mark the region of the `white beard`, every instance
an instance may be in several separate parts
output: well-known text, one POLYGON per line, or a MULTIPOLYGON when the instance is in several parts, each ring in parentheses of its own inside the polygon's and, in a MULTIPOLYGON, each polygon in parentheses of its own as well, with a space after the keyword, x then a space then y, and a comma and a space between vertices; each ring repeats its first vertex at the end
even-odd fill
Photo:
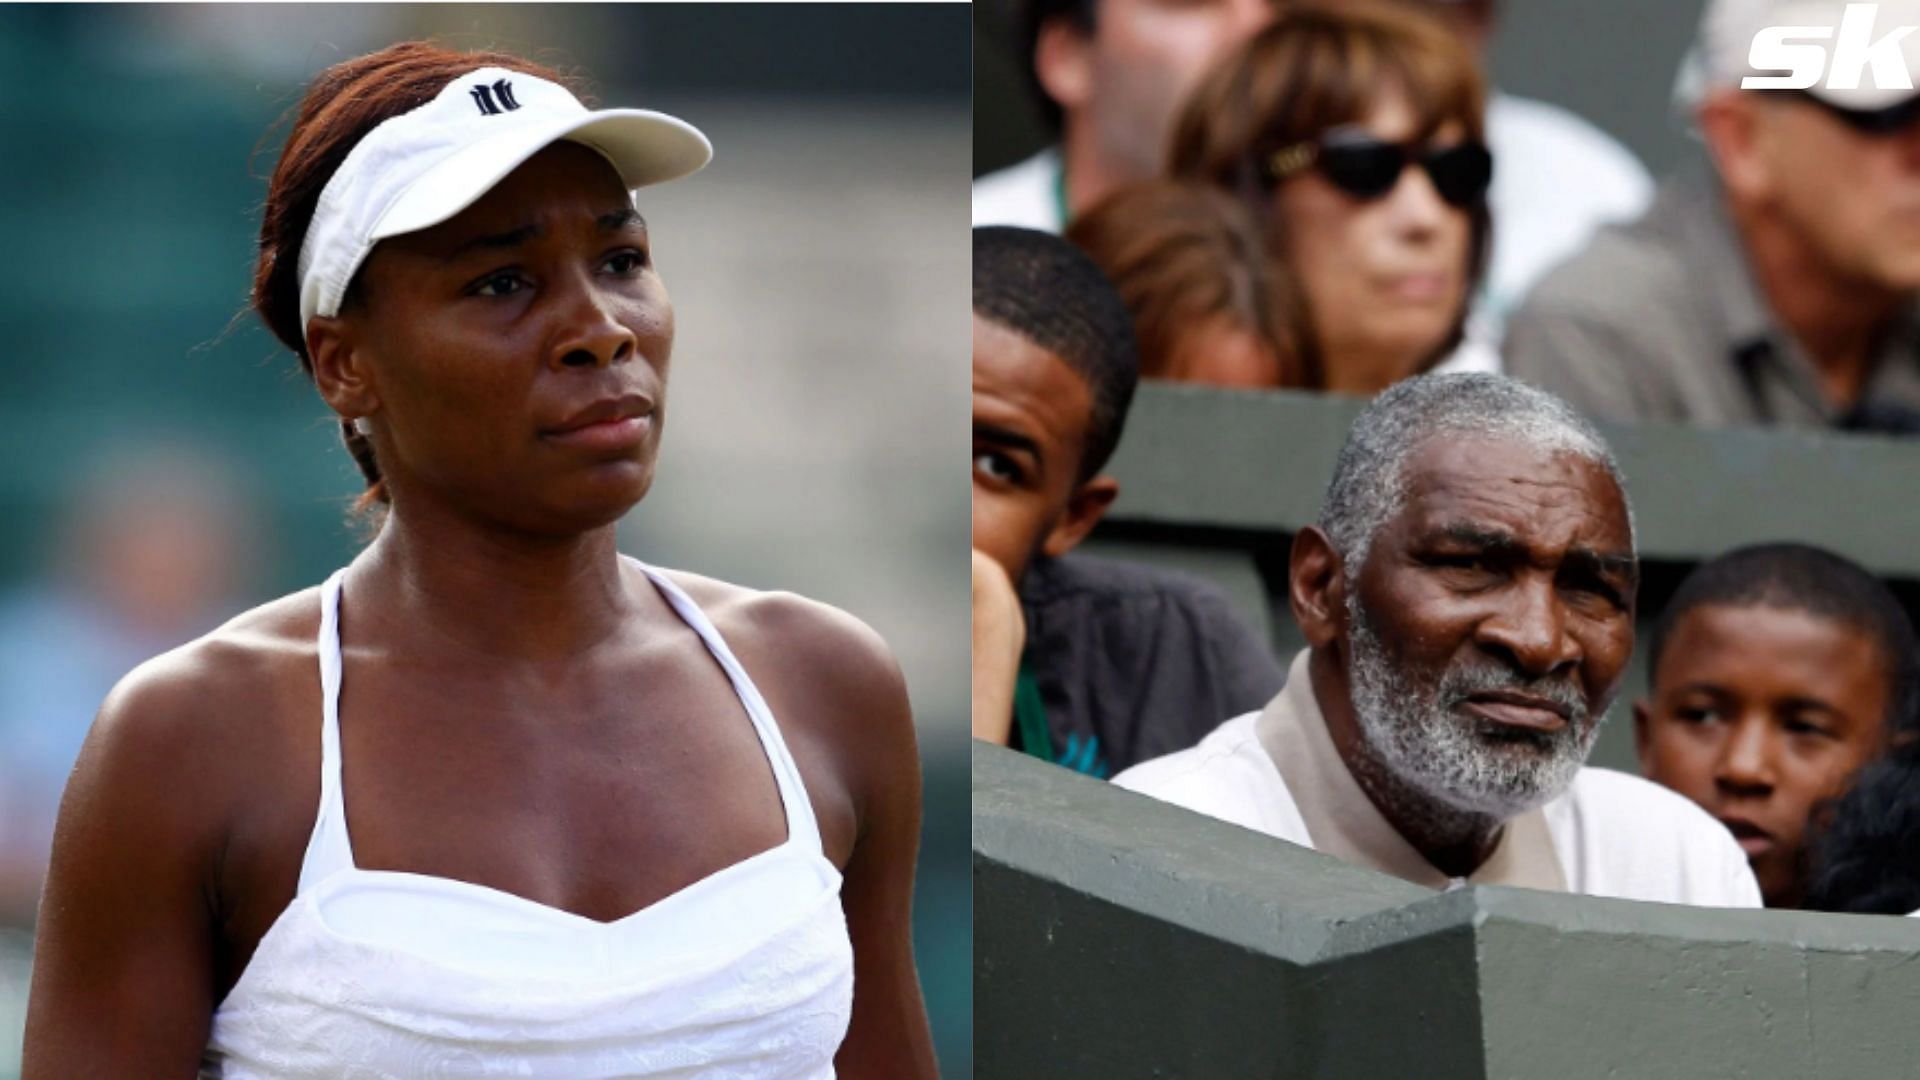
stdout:
POLYGON ((1590 711, 1583 693, 1569 680, 1528 682, 1501 664, 1490 663, 1484 667, 1458 664, 1441 672, 1434 687, 1416 687, 1389 654, 1363 613, 1356 597, 1348 595, 1351 704, 1367 751, 1384 772, 1428 799, 1460 812, 1505 820, 1547 802, 1567 789, 1592 749, 1601 722, 1589 722, 1590 711), (1462 715, 1456 708, 1468 695, 1507 688, 1549 698, 1569 708, 1568 723, 1555 733, 1512 732, 1462 715))

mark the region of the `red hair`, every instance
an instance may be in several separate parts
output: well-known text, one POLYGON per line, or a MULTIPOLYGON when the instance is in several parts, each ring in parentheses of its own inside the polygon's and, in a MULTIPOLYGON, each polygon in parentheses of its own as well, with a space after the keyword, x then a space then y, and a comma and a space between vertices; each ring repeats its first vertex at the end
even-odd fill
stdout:
POLYGON ((1317 351, 1301 326, 1301 302, 1283 264, 1269 256, 1256 215, 1236 197, 1212 185, 1157 179, 1121 189, 1072 222, 1065 236, 1083 249, 1108 276, 1132 316, 1139 344, 1141 377, 1178 380, 1196 379, 1196 372, 1180 367, 1181 341, 1197 327, 1216 319, 1252 336, 1277 360, 1277 386, 1318 388, 1317 351))

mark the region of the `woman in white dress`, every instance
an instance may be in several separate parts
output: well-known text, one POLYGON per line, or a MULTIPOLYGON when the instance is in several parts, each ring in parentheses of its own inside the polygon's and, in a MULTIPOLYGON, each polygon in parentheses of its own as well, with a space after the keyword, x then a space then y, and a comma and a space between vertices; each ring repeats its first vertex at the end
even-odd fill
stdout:
POLYGON ((514 57, 410 43, 335 65, 309 87, 271 181, 263 219, 253 304, 337 412, 381 526, 369 546, 324 585, 267 604, 129 674, 104 704, 65 794, 41 917, 24 1058, 27 1077, 387 1077, 930 1077, 935 1070, 908 937, 919 816, 919 767, 903 681, 884 643, 855 619, 819 604, 645 566, 616 552, 614 525, 649 489, 664 415, 673 315, 632 190, 697 171, 711 154, 704 136, 681 120, 637 110, 588 111, 552 72, 514 57))

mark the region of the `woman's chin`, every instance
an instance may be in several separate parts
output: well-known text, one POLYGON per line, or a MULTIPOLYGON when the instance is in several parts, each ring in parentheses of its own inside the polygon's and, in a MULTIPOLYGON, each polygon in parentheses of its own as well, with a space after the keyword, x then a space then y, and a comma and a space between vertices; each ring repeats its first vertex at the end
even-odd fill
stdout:
POLYGON ((649 491, 653 480, 652 462, 622 462, 596 467, 590 476, 574 478, 546 493, 546 515, 560 532, 584 532, 614 523, 631 511, 649 491))

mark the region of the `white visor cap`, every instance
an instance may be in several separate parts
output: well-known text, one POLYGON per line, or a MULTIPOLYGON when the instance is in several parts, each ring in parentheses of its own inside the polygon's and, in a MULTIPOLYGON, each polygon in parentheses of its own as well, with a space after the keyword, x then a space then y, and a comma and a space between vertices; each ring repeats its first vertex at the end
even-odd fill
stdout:
POLYGON ((699 130, 678 118, 648 110, 624 109, 589 110, 561 85, 525 73, 487 66, 452 80, 431 102, 381 123, 357 143, 324 187, 298 257, 301 334, 314 315, 336 315, 353 276, 377 241, 437 225, 462 212, 542 148, 561 140, 583 144, 605 156, 630 190, 683 177, 703 168, 712 158, 711 144, 699 130))

